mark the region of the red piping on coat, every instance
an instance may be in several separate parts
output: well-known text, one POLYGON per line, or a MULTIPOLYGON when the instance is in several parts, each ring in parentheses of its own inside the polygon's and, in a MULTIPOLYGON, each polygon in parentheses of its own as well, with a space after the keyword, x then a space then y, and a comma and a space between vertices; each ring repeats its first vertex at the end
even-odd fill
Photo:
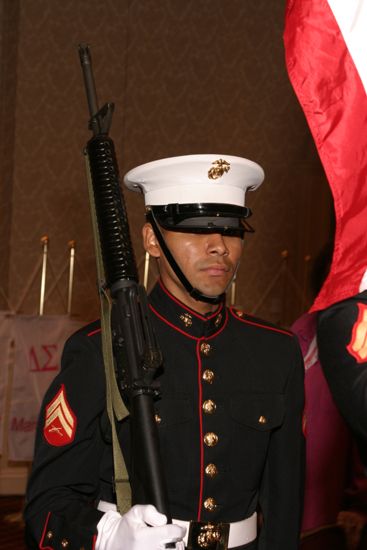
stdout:
POLYGON ((150 304, 149 303, 149 307, 154 314, 162 321, 173 329, 179 332, 183 335, 189 338, 197 341, 201 339, 209 340, 215 337, 223 331, 227 324, 228 320, 228 314, 227 309, 224 310, 225 312, 226 317, 224 322, 222 326, 217 332, 212 335, 205 338, 201 337, 196 337, 191 335, 187 333, 183 330, 178 327, 177 327, 156 311, 154 307, 150 304))
POLYGON ((198 364, 198 390, 199 394, 198 399, 199 426, 200 438, 200 482, 199 497, 198 508, 197 521, 200 521, 201 517, 202 502, 203 496, 204 474, 203 475, 204 467, 204 458, 203 435, 203 430, 202 407, 202 384, 201 379, 202 367, 202 363, 200 353, 200 344, 205 339, 198 339, 196 347, 196 352, 198 364))
POLYGON ((232 307, 230 307, 231 314, 238 320, 246 324, 248 324, 262 328, 275 332, 287 335, 288 336, 292 337, 293 335, 291 332, 273 327, 272 327, 265 325, 239 317, 236 313, 236 310, 232 307))
POLYGON ((153 312, 156 316, 169 326, 175 330, 186 336, 191 339, 196 340, 198 340, 198 338, 190 335, 181 329, 177 327, 170 322, 157 312, 151 304, 149 304, 149 307, 153 312))
MULTIPOLYGON (((49 546, 42 546, 47 528, 48 523, 51 513, 52 512, 48 512, 43 531, 39 545, 39 549, 42 550, 54 550, 54 548, 49 546)), ((97 535, 93 535, 92 540, 92 550, 95 550, 96 541, 97 539, 97 535)))
POLYGON ((42 550, 54 550, 54 548, 49 546, 43 546, 44 538, 45 536, 48 523, 51 513, 52 512, 48 512, 47 516, 43 530, 41 538, 39 545, 39 549, 42 550))
POLYGON ((99 329, 96 329, 87 334, 88 337, 93 336, 93 335, 101 332, 101 328, 97 328, 99 329))
POLYGON ((209 320, 217 315, 223 308, 223 303, 221 303, 219 308, 211 315, 207 317, 201 315, 187 306, 170 293, 161 280, 158 281, 158 282, 163 291, 168 295, 171 300, 184 309, 185 309, 193 315, 200 319, 204 321, 209 320))

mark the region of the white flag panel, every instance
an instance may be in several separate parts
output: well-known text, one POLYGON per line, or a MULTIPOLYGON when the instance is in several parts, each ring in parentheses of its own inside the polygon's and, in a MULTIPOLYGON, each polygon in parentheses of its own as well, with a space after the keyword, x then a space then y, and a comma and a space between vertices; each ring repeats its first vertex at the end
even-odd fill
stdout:
POLYGON ((18 315, 14 318, 15 350, 14 367, 8 428, 8 451, 9 459, 13 461, 32 461, 36 426, 40 408, 43 397, 49 385, 60 369, 61 355, 66 339, 85 323, 72 320, 67 316, 42 316, 18 315))
POLYGON ((8 378, 10 366, 12 348, 11 345, 13 338, 13 322, 14 316, 8 312, 0 312, 0 454, 3 454, 4 431, 5 413, 5 409, 7 394, 8 382, 8 378))

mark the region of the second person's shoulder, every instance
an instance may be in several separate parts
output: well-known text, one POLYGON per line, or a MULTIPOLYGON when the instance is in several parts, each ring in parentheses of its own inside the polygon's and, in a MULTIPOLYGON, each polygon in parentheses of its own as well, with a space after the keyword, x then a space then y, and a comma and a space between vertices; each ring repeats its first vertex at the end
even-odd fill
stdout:
POLYGON ((240 331, 244 329, 251 330, 254 334, 258 334, 263 336, 268 335, 275 335, 284 337, 285 339, 294 338, 294 335, 291 331, 277 325, 254 316, 247 313, 243 310, 239 308, 234 307, 230 307, 229 310, 230 317, 236 321, 240 331))

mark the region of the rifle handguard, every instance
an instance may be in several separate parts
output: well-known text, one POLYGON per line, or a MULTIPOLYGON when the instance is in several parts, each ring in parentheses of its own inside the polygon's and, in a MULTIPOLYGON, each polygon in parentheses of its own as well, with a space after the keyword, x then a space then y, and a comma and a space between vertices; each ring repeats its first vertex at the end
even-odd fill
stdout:
POLYGON ((92 138, 87 145, 97 218, 107 285, 113 291, 114 284, 122 280, 138 281, 138 275, 131 240, 126 210, 121 198, 122 191, 119 184, 118 169, 113 141, 107 135, 99 135, 92 138))

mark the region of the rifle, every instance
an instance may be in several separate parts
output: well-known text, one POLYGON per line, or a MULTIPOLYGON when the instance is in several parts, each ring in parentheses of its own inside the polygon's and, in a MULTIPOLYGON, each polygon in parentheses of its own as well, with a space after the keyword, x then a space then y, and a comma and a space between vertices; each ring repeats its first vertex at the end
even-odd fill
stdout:
MULTIPOLYGON (((108 135, 111 123, 114 107, 113 103, 107 103, 99 110, 94 80, 90 51, 87 45, 79 44, 79 53, 84 79, 90 115, 89 128, 93 134, 85 149, 93 191, 91 209, 95 211, 98 229, 96 240, 100 242, 105 279, 102 283, 101 292, 108 292, 113 305, 112 324, 112 334, 114 357, 114 366, 119 388, 130 412, 131 454, 130 481, 132 496, 132 504, 152 504, 171 521, 166 484, 159 447, 159 442, 153 403, 159 393, 157 385, 154 380, 156 373, 162 362, 162 356, 157 344, 149 317, 146 293, 144 287, 139 284, 138 275, 131 239, 125 203, 119 181, 119 174, 113 141, 108 135)), ((115 480, 119 473, 115 471, 115 480)))

